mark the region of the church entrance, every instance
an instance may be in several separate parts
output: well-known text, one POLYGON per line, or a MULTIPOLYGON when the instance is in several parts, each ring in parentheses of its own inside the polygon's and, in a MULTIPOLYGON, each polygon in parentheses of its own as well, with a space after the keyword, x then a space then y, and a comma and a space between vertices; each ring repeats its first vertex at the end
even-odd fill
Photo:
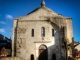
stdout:
POLYGON ((48 53, 46 45, 41 45, 39 48, 39 60, 48 60, 48 53))

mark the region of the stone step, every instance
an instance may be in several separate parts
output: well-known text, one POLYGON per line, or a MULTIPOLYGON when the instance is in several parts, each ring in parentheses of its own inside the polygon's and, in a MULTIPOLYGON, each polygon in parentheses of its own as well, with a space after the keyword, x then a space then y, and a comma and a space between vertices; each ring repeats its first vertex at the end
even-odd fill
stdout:
POLYGON ((4 58, 0 58, 0 60, 26 60, 19 57, 6 57, 4 58))

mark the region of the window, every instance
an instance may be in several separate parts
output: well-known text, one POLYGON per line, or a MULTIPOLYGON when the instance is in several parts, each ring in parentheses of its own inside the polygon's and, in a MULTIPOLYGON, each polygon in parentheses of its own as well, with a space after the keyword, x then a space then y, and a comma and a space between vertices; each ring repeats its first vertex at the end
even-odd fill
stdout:
POLYGON ((34 29, 32 29, 32 37, 34 37, 34 29))
POLYGON ((45 35, 45 28, 43 26, 41 29, 41 34, 43 38, 45 35))
POLYGON ((52 36, 54 36, 54 29, 52 29, 52 36))

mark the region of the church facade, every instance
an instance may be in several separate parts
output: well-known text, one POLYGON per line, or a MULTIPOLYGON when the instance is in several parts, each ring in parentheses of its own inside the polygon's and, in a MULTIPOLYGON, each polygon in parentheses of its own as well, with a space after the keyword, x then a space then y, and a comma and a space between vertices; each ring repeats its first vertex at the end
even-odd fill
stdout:
POLYGON ((14 19, 13 35, 12 42, 12 56, 17 56, 22 58, 26 60, 66 60, 69 58, 67 57, 72 57, 73 47, 73 41, 72 37, 73 39, 72 23, 72 18, 63 17, 62 15, 56 13, 50 9, 45 6, 45 2, 43 0, 41 3, 41 7, 38 8, 34 10, 25 16, 17 18, 14 19))

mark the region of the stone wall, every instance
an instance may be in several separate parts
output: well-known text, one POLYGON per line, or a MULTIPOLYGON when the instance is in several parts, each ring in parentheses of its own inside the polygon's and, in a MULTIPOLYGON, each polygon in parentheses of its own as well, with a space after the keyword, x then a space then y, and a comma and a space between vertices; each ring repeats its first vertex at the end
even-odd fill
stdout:
POLYGON ((12 37, 12 56, 17 55, 13 52, 17 52, 15 50, 16 46, 15 48, 16 44, 15 46, 16 40, 15 42, 16 38, 15 37, 16 33, 15 35, 16 31, 15 30, 17 26, 17 20, 14 20, 13 30, 12 37))
MULTIPOLYGON (((6 58, 0 58, 0 60, 26 60, 19 57, 8 57, 6 58)), ((80 58, 78 59, 74 59, 76 60, 80 60, 80 58)))
POLYGON ((80 58, 76 59, 78 58, 74 58, 74 60, 80 60, 80 58))
POLYGON ((72 23, 72 19, 70 18, 66 20, 67 26, 67 41, 68 47, 67 45, 68 51, 68 56, 72 56, 72 50, 73 46, 72 48, 73 41, 72 43, 73 34, 72 23), (69 45, 70 45, 70 46, 69 47, 69 45))
POLYGON ((49 21, 28 21, 22 20, 24 21, 18 21, 17 32, 17 33, 16 37, 17 35, 16 42, 17 40, 16 45, 17 46, 16 49, 17 47, 16 55, 23 58, 28 59, 30 59, 31 54, 35 55, 34 56, 34 59, 37 59, 39 54, 38 53, 39 46, 42 44, 45 44, 47 47, 49 52, 50 49, 51 53, 50 51, 51 54, 48 55, 52 55, 53 51, 53 47, 55 50, 56 45, 59 45, 58 42, 59 44, 58 39, 59 41, 58 34, 58 26, 57 28, 54 24, 50 24, 49 21), (41 28, 44 27, 45 29, 45 37, 42 37, 41 34, 41 28), (52 29, 54 29, 55 34, 54 32, 55 36, 55 40, 54 41, 54 36, 52 36, 52 29), (31 30, 34 29, 34 37, 31 36, 31 30))
POLYGON ((68 19, 66 20, 67 26, 67 35, 68 43, 72 43, 73 34, 72 23, 72 19, 68 19))

